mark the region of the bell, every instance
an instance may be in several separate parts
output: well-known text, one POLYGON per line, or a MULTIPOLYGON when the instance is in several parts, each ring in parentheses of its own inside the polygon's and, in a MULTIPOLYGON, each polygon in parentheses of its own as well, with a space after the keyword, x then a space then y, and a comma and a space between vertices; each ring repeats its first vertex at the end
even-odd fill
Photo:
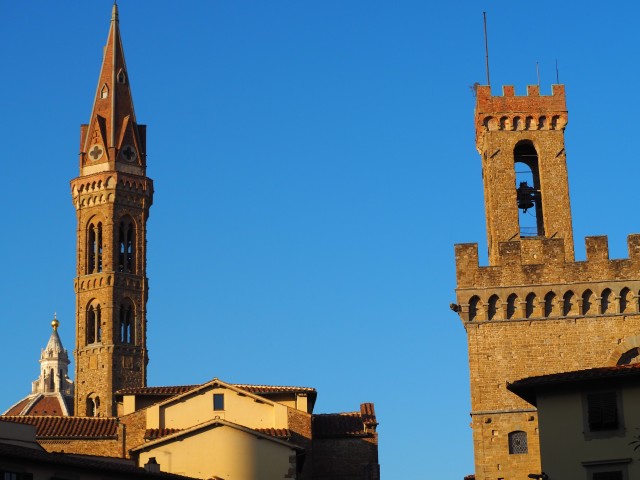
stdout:
POLYGON ((529 186, 525 180, 524 182, 520 182, 520 185, 517 189, 517 204, 518 208, 523 210, 524 213, 526 213, 528 209, 534 207, 535 193, 535 189, 529 186))

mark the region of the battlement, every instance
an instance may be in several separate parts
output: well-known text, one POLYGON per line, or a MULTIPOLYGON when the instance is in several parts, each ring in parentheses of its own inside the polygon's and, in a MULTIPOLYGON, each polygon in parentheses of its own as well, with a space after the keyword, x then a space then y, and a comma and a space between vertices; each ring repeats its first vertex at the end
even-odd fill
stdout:
POLYGON ((608 239, 605 235, 585 238, 587 257, 585 261, 565 262, 564 239, 537 237, 499 243, 500 264, 493 266, 479 266, 477 244, 459 244, 455 246, 458 312, 465 321, 560 317, 599 314, 640 313, 640 234, 628 235, 628 259, 609 259, 608 239))
POLYGON ((564 239, 535 237, 499 243, 500 264, 493 266, 479 266, 478 244, 455 244, 457 289, 471 289, 521 285, 591 282, 618 280, 640 280, 640 234, 628 235, 628 249, 629 255, 627 259, 609 259, 608 239, 605 235, 585 238, 587 261, 565 262, 564 239))
POLYGON ((527 95, 523 96, 519 96, 515 94, 515 87, 512 85, 503 85, 503 96, 493 96, 491 92, 491 87, 487 85, 481 85, 476 88, 476 114, 525 113, 567 112, 566 103, 565 86, 561 84, 553 84, 551 95, 540 95, 540 90, 539 85, 527 85, 527 95))

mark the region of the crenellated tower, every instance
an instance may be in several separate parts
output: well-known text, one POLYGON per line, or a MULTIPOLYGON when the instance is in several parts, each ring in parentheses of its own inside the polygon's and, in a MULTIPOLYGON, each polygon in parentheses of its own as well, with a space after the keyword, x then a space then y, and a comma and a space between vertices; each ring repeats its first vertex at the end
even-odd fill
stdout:
POLYGON ((71 182, 72 196, 77 215, 77 275, 75 281, 76 303, 76 366, 75 413, 80 416, 111 416, 116 414, 114 392, 123 388, 145 386, 148 359, 146 345, 146 305, 148 294, 148 281, 146 277, 146 226, 153 195, 153 182, 146 175, 146 126, 136 123, 130 84, 119 30, 118 9, 114 3, 108 37, 89 124, 81 126, 79 177, 71 182))
POLYGON ((460 317, 467 333, 470 372, 471 410, 477 480, 518 479, 540 471, 540 450, 536 409, 506 389, 507 383, 526 377, 640 361, 640 235, 629 235, 627 259, 610 260, 606 237, 587 237, 586 242, 587 261, 575 261, 569 195, 564 133, 568 121, 564 85, 553 85, 551 95, 540 95, 539 86, 529 86, 525 96, 516 96, 513 86, 504 86, 502 96, 493 96, 489 86, 478 86, 475 115, 476 143, 482 162, 488 243, 488 266, 479 266, 477 243, 456 245, 457 302, 453 307, 460 317))

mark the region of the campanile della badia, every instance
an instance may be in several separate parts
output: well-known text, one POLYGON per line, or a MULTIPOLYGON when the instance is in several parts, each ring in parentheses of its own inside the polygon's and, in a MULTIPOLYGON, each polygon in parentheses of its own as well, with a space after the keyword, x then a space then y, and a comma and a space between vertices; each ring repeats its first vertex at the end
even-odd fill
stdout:
POLYGON ((108 37, 89 123, 81 126, 79 176, 71 182, 72 196, 77 215, 77 275, 75 281, 76 305, 76 345, 75 350, 76 370, 75 411, 77 416, 112 416, 117 413, 113 394, 121 388, 145 386, 148 357, 146 345, 146 305, 148 294, 148 281, 146 275, 146 226, 153 195, 153 182, 146 175, 146 126, 136 123, 130 84, 120 36, 117 5, 114 5, 108 37))

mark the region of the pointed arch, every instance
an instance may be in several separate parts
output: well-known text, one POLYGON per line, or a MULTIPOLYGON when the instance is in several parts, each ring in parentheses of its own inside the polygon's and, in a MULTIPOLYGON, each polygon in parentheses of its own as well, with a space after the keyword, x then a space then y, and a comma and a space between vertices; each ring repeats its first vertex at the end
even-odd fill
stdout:
POLYGON ((101 312, 101 308, 99 303, 92 301, 87 307, 85 317, 86 317, 85 328, 85 340, 87 345, 101 342, 102 338, 101 312))
POLYGON ((109 94, 109 89, 106 83, 104 83, 101 89, 100 93, 100 97, 101 99, 105 99, 108 98, 109 94))
POLYGON ((126 273, 136 273, 137 270, 136 265, 136 224, 130 215, 126 215, 120 218, 118 226, 118 243, 117 247, 118 257, 118 271, 126 273))
POLYGON ((103 266, 103 261, 102 257, 103 253, 103 237, 102 222, 92 218, 87 225, 87 245, 86 249, 87 253, 87 259, 86 270, 88 274, 97 273, 102 272, 103 266))
POLYGON ((122 302, 119 309, 119 324, 117 325, 116 332, 118 333, 119 341, 126 344, 135 344, 135 308, 133 303, 130 298, 125 298, 122 302))

